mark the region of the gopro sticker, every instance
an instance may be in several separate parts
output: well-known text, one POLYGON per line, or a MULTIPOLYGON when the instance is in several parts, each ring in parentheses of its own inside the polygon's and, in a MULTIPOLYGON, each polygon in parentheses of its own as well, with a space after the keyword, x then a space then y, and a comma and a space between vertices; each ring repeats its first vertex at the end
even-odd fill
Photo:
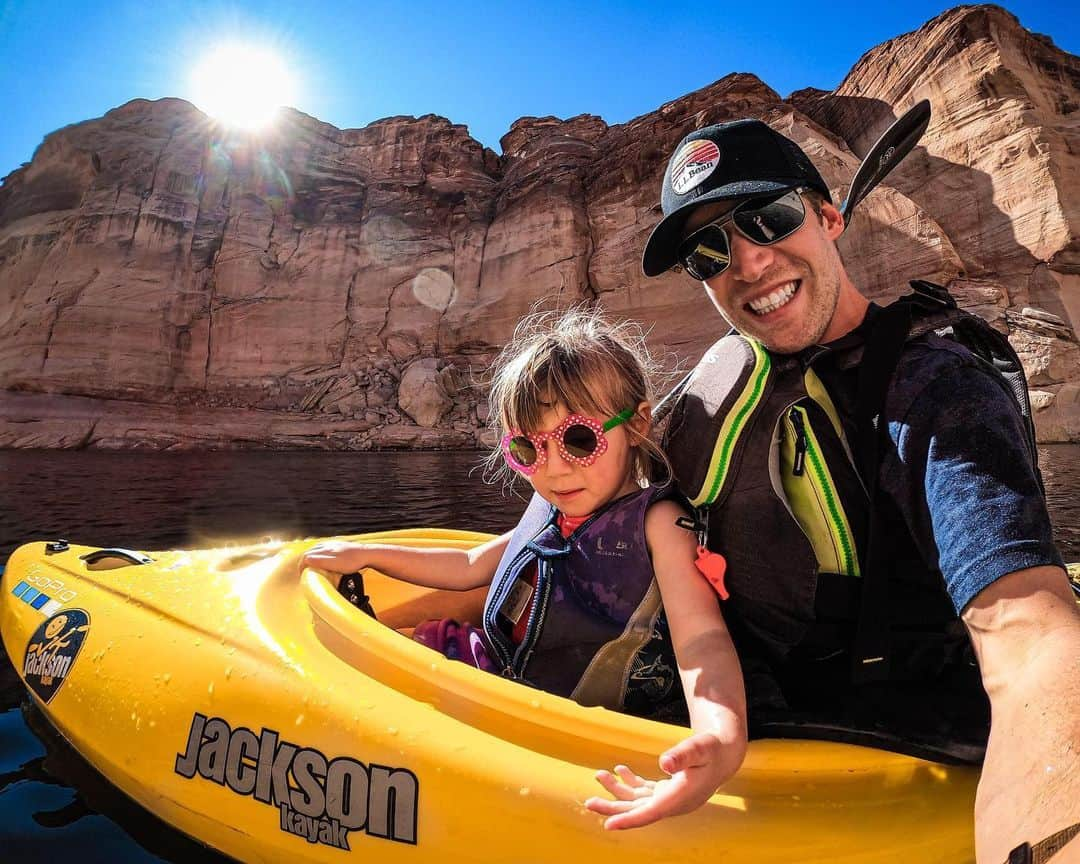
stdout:
POLYGON ((673 163, 671 173, 671 186, 676 194, 683 195, 699 185, 713 173, 720 163, 720 151, 718 145, 711 140, 699 139, 688 143, 678 152, 673 163))

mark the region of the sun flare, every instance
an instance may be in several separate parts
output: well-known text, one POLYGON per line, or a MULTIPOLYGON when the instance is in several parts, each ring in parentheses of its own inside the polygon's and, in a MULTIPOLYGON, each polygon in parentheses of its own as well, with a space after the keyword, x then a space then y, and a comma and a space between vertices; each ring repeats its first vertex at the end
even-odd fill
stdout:
POLYGON ((191 74, 193 101, 205 113, 228 125, 254 131, 266 126, 274 117, 280 106, 294 104, 294 79, 280 56, 271 50, 261 46, 236 42, 215 45, 197 64, 191 74))

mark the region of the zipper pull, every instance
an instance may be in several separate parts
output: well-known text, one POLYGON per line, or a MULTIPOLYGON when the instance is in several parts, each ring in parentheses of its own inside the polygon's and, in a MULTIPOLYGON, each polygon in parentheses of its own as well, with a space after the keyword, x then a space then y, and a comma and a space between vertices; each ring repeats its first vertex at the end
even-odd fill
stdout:
POLYGON ((789 417, 795 430, 795 452, 793 466, 793 476, 802 476, 804 472, 805 458, 807 450, 807 442, 804 424, 802 416, 796 407, 792 407, 789 413, 789 417))

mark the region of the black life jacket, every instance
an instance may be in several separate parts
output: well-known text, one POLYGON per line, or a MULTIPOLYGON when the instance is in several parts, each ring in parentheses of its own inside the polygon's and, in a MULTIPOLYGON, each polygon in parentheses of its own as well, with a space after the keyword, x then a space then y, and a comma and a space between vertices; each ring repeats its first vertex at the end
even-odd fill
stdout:
POLYGON ((498 567, 485 604, 482 626, 503 674, 589 706, 597 705, 631 714, 680 721, 686 714, 675 655, 645 537, 644 520, 649 505, 670 494, 670 487, 651 486, 608 503, 564 539, 556 522, 557 510, 536 494, 513 534, 498 567), (511 633, 535 595, 521 644, 514 644, 511 633), (526 580, 535 571, 535 590, 526 580))
POLYGON ((877 477, 888 442, 884 423, 878 424, 891 378, 906 343, 932 331, 961 343, 1007 381, 1027 421, 1033 464, 1035 459, 1034 429, 1021 362, 1005 338, 980 318, 959 309, 944 287, 913 281, 915 292, 880 310, 864 343, 794 355, 772 355, 757 343, 733 333, 713 345, 685 383, 663 439, 680 489, 692 503, 705 544, 728 558, 726 615, 747 682, 751 734, 755 737, 810 737, 861 743, 943 761, 981 762, 989 727, 989 708, 969 638, 946 592, 943 577, 916 554, 913 542, 897 542, 881 528, 893 503, 878 491, 877 477), (827 353, 842 366, 858 365, 857 440, 848 441, 842 418, 813 366, 827 353))

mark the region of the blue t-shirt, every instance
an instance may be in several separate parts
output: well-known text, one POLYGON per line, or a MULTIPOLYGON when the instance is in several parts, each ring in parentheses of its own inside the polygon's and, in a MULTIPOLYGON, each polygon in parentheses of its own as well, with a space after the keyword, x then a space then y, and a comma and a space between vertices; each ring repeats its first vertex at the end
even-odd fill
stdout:
MULTIPOLYGON (((883 526, 893 538, 906 535, 918 558, 943 574, 947 591, 958 613, 985 587, 1010 572, 1041 565, 1065 566, 1054 542, 1044 494, 1028 447, 1023 417, 1005 382, 962 345, 932 333, 908 343, 900 360, 884 407, 889 433, 895 447, 883 460, 879 483, 896 506, 895 524, 883 526)), ((857 370, 841 370, 824 363, 818 371, 848 423, 852 423, 857 370)), ((863 325, 843 340, 863 338, 878 308, 871 306, 863 325)), ((851 441, 855 431, 850 425, 845 431, 851 441)))

